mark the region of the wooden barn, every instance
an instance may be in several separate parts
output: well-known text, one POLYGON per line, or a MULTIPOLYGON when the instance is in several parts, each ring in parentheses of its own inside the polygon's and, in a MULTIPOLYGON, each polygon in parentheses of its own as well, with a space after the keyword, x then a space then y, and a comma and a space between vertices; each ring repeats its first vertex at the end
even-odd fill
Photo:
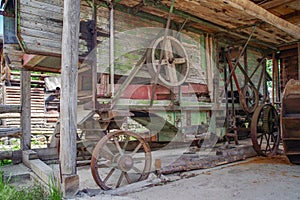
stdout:
MULTIPOLYGON (((9 106, 2 98, 1 113, 20 112, 20 127, 16 129, 3 129, 1 137, 12 137, 16 134, 21 137, 21 149, 18 153, 1 152, 2 157, 22 160, 27 165, 31 166, 30 159, 38 157, 43 160, 59 157, 62 188, 65 196, 71 196, 77 191, 79 182, 76 167, 77 155, 93 146, 90 162, 93 177, 98 185, 104 190, 117 188, 125 182, 130 183, 147 178, 152 167, 150 144, 161 145, 165 142, 186 142, 188 138, 193 138, 191 143, 199 145, 206 137, 228 140, 233 139, 238 145, 238 138, 251 136, 254 148, 259 155, 275 154, 280 142, 279 111, 285 87, 291 79, 298 80, 300 76, 300 0, 294 0, 47 0, 1 0, 4 30, 1 51, 1 85, 2 93, 8 92, 12 73, 20 70, 19 103, 9 106), (57 143, 51 143, 48 149, 31 150, 32 121, 55 119, 59 116, 48 115, 43 110, 38 115, 31 110, 35 108, 32 100, 37 96, 33 86, 41 82, 32 79, 34 72, 40 72, 42 78, 50 76, 49 73, 61 75, 60 94, 60 121, 56 131, 52 136, 57 143), (132 120, 146 128, 146 136, 141 132, 128 131, 128 119, 132 120), (144 167, 140 170, 135 167, 133 155, 144 153, 144 167), (111 184, 106 183, 116 169, 122 174, 111 184), (260 140, 261 134, 270 135, 264 147, 260 140), (133 171, 140 177, 136 180, 131 178, 128 171, 133 171), (270 113, 267 118, 263 117, 260 125, 261 112, 266 116, 266 112, 270 113), (102 178, 101 168, 108 174, 102 178), (106 158, 105 164, 99 162, 106 158), (112 145, 114 150, 107 151, 112 145)), ((292 162, 299 162, 300 148, 293 148, 292 162)), ((299 134, 293 137, 293 147, 299 145, 299 134)), ((159 161, 155 159, 155 169, 160 169, 159 161)))

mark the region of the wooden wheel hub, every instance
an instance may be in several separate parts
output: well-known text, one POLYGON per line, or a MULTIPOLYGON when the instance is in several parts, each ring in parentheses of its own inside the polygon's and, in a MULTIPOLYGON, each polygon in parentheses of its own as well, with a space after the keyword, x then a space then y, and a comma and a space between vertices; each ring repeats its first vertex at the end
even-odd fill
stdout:
POLYGON ((123 156, 118 156, 117 160, 116 164, 117 163, 118 168, 122 171, 127 172, 131 170, 133 168, 134 162, 133 158, 129 155, 121 155, 123 156))
POLYGON ((130 184, 147 178, 150 172, 151 168, 151 151, 149 146, 143 138, 139 135, 135 133, 127 131, 118 131, 109 133, 105 136, 99 141, 94 149, 91 161, 91 169, 93 177, 95 181, 101 188, 105 190, 114 189, 126 184, 130 184))
POLYGON ((189 71, 189 66, 188 55, 180 41, 175 38, 171 36, 164 37, 164 36, 154 41, 149 49, 147 53, 147 64, 151 77, 155 79, 156 76, 158 76, 158 82, 164 85, 169 87, 178 86, 184 83, 188 75, 189 71))

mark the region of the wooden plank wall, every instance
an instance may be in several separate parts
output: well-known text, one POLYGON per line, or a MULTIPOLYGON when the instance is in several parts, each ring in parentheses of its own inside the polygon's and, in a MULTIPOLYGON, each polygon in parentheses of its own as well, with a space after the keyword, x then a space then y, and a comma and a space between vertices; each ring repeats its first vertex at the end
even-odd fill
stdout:
POLYGON ((61 46, 62 24, 63 2, 56 0, 45 2, 37 0, 18 0, 18 25, 19 39, 25 47, 29 52, 44 52, 56 54, 60 52, 61 46))
POLYGON ((280 60, 280 89, 281 93, 283 92, 286 84, 290 79, 298 80, 298 72, 299 74, 298 65, 298 49, 296 45, 295 46, 294 48, 293 48, 282 50, 278 56, 278 57, 280 60))

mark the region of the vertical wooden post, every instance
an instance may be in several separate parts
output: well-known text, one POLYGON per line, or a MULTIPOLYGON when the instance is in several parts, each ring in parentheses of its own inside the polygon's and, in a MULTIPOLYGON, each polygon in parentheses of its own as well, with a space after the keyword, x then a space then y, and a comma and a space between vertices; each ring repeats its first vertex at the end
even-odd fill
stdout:
POLYGON ((272 57, 273 65, 273 72, 272 83, 273 81, 272 88, 272 102, 273 104, 279 102, 279 89, 278 76, 279 78, 278 74, 279 70, 278 63, 278 58, 277 60, 276 55, 277 54, 273 53, 273 59, 272 57))
POLYGON ((25 69, 23 68, 20 75, 21 81, 21 108, 22 106, 21 113, 21 121, 22 135, 22 139, 21 148, 24 152, 24 150, 29 150, 31 147, 31 73, 25 69))
POLYGON ((205 40, 206 57, 207 75, 207 82, 210 98, 212 102, 213 100, 213 74, 212 63, 212 58, 211 41, 211 37, 208 35, 206 35, 205 40))
POLYGON ((93 28, 94 30, 92 40, 92 58, 91 62, 92 68, 92 92, 93 98, 92 96, 93 106, 93 110, 96 110, 97 94, 97 77, 98 79, 97 72, 97 32, 98 34, 97 27, 97 5, 95 4, 95 0, 93 0, 92 3, 92 10, 93 16, 92 14, 93 26, 94 26, 93 28))
POLYGON ((77 127, 77 97, 78 93, 77 89, 78 81, 78 45, 79 37, 80 15, 80 0, 64 0, 63 28, 62 43, 62 60, 61 73, 62 77, 61 84, 61 94, 60 103, 61 107, 60 112, 60 158, 62 181, 61 179, 62 185, 61 186, 64 198, 72 197, 77 192, 79 185, 79 179, 76 173, 76 155, 77 149, 76 145, 77 127))
POLYGON ((298 80, 300 80, 300 42, 298 42, 298 80))

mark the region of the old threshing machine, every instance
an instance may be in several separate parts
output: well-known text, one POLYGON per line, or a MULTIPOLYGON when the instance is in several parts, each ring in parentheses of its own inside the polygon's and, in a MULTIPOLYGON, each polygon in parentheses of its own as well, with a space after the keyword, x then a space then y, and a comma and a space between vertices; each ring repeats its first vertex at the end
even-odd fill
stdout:
MULTIPOLYGON (((198 42, 183 34, 168 29, 170 25, 170 14, 168 18, 167 29, 153 28, 135 29, 115 35, 112 26, 109 34, 110 40, 102 41, 98 47, 98 34, 96 5, 92 6, 93 12, 88 6, 84 4, 81 15, 85 19, 81 21, 81 32, 79 48, 80 58, 85 57, 79 68, 78 85, 78 156, 85 156, 84 151, 92 152, 91 163, 92 174, 97 184, 104 190, 111 189, 147 178, 155 161, 152 150, 168 147, 177 147, 182 144, 212 147, 217 141, 226 137, 234 136, 237 142, 238 132, 244 132, 247 137, 251 133, 254 147, 262 156, 275 153, 279 143, 280 134, 277 111, 270 105, 265 103, 267 98, 266 82, 267 78, 264 63, 265 59, 255 60, 256 68, 252 67, 251 75, 249 77, 245 64, 241 64, 241 60, 247 61, 245 48, 236 52, 232 49, 216 51, 212 37, 207 36, 205 49, 203 42, 198 42), (242 82, 238 80, 237 69, 243 78, 242 82)), ((51 63, 52 70, 59 70, 60 64, 57 54, 61 51, 62 7, 63 1, 50 1, 54 4, 46 7, 41 1, 23 1, 17 0, 17 35, 20 45, 28 54, 46 55, 38 57, 41 66, 51 63), (28 23, 33 20, 39 23, 28 23)), ((108 35, 98 32, 106 37, 108 35)))
MULTIPOLYGON (((201 73, 201 68, 197 68, 197 57, 194 53, 200 51, 191 39, 178 33, 161 29, 143 29, 144 38, 135 45, 133 41, 124 39, 132 37, 132 32, 116 36, 119 40, 121 48, 128 47, 115 54, 115 70, 124 67, 130 61, 134 60, 129 72, 111 74, 113 68, 101 68, 101 66, 109 66, 113 63, 100 63, 106 60, 106 54, 92 52, 80 68, 79 83, 79 119, 78 126, 81 130, 78 137, 80 149, 92 152, 91 167, 93 178, 100 187, 105 190, 116 188, 124 184, 128 184, 147 178, 152 168, 154 161, 152 157, 151 149, 160 149, 169 145, 175 148, 195 144, 200 148, 202 144, 207 148, 212 147, 225 136, 229 140, 233 135, 237 143, 238 132, 246 132, 246 137, 250 136, 250 131, 255 150, 262 155, 276 154, 280 138, 279 119, 275 108, 269 104, 264 104, 267 93, 260 95, 261 89, 251 79, 265 59, 259 60, 257 67, 249 77, 239 62, 239 57, 246 52, 240 51, 238 57, 234 57, 231 50, 224 53, 226 58, 224 64, 225 76, 221 76, 214 70, 213 85, 213 91, 208 91, 207 80, 201 73), (237 66, 246 78, 243 87, 239 86, 235 72, 237 66), (233 80, 238 93, 238 102, 234 98, 233 80), (93 64, 97 69, 97 73, 93 73, 93 64), (232 86, 228 92, 228 85, 232 86), (131 45, 126 45, 129 41, 131 45)), ((261 67, 259 83, 265 86, 266 77, 265 68, 261 67)), ((135 29, 134 34, 139 31, 135 29)))
POLYGON ((121 70, 133 61, 131 69, 122 73, 116 71, 111 78, 111 69, 101 68, 109 65, 104 63, 106 58, 105 53, 97 55, 92 51, 80 68, 79 81, 79 119, 78 126, 81 131, 78 137, 83 148, 92 152, 91 165, 92 174, 97 184, 104 190, 118 187, 123 184, 135 182, 146 178, 150 172, 154 162, 151 155, 151 149, 158 149, 170 147, 188 147, 193 143, 199 146, 207 138, 206 145, 212 147, 224 133, 223 127, 225 118, 225 112, 218 98, 212 103, 209 96, 206 82, 201 69, 194 64, 199 62, 196 52, 200 50, 198 45, 190 38, 181 34, 163 29, 146 28, 116 35, 116 43, 123 48, 121 52, 117 52, 115 56, 115 70, 121 70), (97 73, 93 73, 93 63, 96 59, 100 62, 97 66, 97 73), (138 33, 143 33, 143 39, 138 41, 136 37, 132 37, 138 33), (109 84, 113 78, 115 84, 109 84), (97 86, 93 80, 97 80, 97 86), (128 38, 135 38, 129 41, 128 38))

